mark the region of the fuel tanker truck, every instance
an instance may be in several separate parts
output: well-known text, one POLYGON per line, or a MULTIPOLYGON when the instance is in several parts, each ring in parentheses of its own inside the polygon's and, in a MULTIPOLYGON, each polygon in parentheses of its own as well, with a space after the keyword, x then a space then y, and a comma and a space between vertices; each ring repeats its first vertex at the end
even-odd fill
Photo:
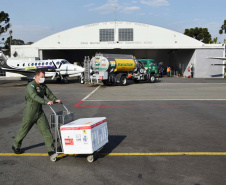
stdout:
MULTIPOLYGON (((153 68, 153 63, 151 66, 151 63, 144 59, 140 61, 136 59, 132 56, 134 55, 114 54, 96 54, 90 61, 90 70, 91 72, 89 76, 91 84, 92 83, 98 83, 103 82, 104 85, 109 85, 114 84, 125 85, 127 84, 127 80, 133 80, 134 82, 138 82, 142 80, 146 80, 150 82, 155 82, 156 78, 156 74, 155 70, 151 70, 152 66, 153 68), (146 65, 143 64, 145 63, 146 65)), ((157 63, 156 66, 157 68, 157 63)))

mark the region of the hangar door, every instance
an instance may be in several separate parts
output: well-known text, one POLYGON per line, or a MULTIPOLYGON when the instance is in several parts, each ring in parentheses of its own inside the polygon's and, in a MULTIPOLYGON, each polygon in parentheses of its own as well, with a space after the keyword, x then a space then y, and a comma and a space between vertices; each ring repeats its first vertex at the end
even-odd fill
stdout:
POLYGON ((69 61, 71 63, 77 62, 83 66, 84 57, 87 56, 91 57, 98 53, 120 54, 129 54, 133 55, 138 59, 146 58, 153 59, 158 63, 162 62, 163 63, 163 67, 166 71, 167 66, 170 66, 172 70, 173 74, 179 74, 184 75, 187 71, 188 65, 190 65, 190 63, 194 63, 194 54, 195 50, 193 49, 106 49, 108 50, 102 49, 99 50, 95 49, 85 49, 83 50, 42 50, 42 58, 45 59, 65 59, 69 61))

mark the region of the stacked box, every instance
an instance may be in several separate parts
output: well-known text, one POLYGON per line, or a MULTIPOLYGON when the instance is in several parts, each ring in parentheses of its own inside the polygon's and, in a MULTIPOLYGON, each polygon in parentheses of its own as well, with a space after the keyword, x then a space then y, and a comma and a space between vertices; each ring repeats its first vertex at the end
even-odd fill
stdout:
POLYGON ((106 117, 95 117, 93 118, 85 118, 79 119, 64 125, 60 127, 62 141, 64 154, 91 154, 98 150, 102 147, 107 143, 108 143, 108 136, 107 121, 106 117))

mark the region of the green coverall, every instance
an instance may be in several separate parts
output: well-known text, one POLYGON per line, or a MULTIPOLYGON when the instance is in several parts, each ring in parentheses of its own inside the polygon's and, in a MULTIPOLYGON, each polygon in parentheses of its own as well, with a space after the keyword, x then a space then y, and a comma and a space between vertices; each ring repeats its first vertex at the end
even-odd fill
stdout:
POLYGON ((50 152, 54 151, 54 148, 53 137, 51 133, 47 118, 46 117, 42 109, 42 104, 45 105, 49 102, 45 100, 44 99, 44 95, 50 100, 54 102, 57 100, 57 99, 45 84, 42 84, 38 85, 34 79, 33 81, 28 84, 26 88, 26 93, 25 97, 26 103, 23 115, 22 125, 15 139, 14 146, 16 148, 21 148, 22 141, 34 124, 36 123, 44 139, 47 150, 50 152))

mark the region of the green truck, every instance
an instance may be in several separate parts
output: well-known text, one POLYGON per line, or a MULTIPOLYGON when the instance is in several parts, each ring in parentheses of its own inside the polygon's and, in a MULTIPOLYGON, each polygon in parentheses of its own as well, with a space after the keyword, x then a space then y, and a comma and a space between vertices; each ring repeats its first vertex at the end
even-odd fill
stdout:
POLYGON ((145 72, 139 77, 138 75, 135 79, 134 77, 134 82, 137 82, 141 80, 148 80, 153 83, 154 82, 155 82, 157 77, 158 71, 158 66, 156 62, 152 59, 137 59, 138 63, 138 70, 141 70, 141 73, 144 69, 145 72))

